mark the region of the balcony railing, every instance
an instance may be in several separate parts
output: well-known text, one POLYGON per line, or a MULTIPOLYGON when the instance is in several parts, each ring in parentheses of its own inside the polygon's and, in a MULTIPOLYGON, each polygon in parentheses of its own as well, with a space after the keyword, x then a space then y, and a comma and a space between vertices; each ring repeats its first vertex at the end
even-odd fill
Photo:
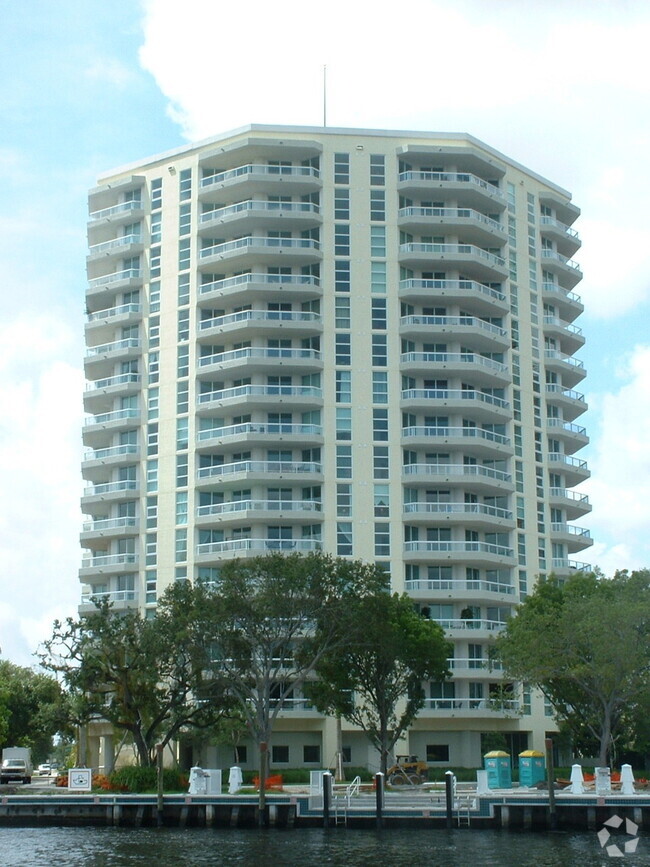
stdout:
POLYGON ((405 475, 423 475, 473 477, 481 477, 507 483, 511 483, 511 475, 504 471, 476 464, 445 464, 425 463, 405 464, 402 469, 405 475))
POLYGON ((521 713, 521 706, 520 702, 516 700, 486 699, 467 698, 463 699, 451 698, 428 698, 424 700, 424 709, 445 710, 503 713, 517 714, 521 713))
POLYGON ((302 437, 322 436, 323 431, 322 426, 318 425, 267 423, 245 423, 240 424, 202 430, 197 433, 197 441, 201 443, 207 440, 218 439, 237 438, 248 434, 304 436, 302 437))
POLYGON ((260 500, 247 499, 207 505, 197 507, 197 517, 232 515, 248 511, 267 512, 320 512, 322 507, 320 501, 308 500, 260 500))
POLYGON ((204 543, 197 545, 197 555, 221 554, 232 552, 251 551, 274 552, 309 552, 321 550, 322 544, 321 540, 307 539, 276 539, 278 540, 245 538, 246 539, 234 539, 218 542, 204 543))
POLYGON ((289 397, 322 399, 322 389, 312 386, 264 385, 245 385, 199 394, 197 401, 199 405, 219 401, 256 397, 289 397))
POLYGON ((409 170, 400 173, 398 177, 400 182, 412 181, 427 182, 443 182, 474 186, 489 194, 498 198, 503 198, 503 194, 499 188, 481 178, 469 173, 409 170))
POLYGON ((566 432, 582 436, 586 436, 586 428, 582 426, 566 422, 562 419, 556 418, 547 418, 547 427, 552 428, 556 428, 566 432))
POLYGON ((81 600, 82 604, 88 604, 95 600, 113 603, 136 602, 138 599, 138 592, 134 590, 119 590, 117 591, 106 591, 94 593, 92 592, 86 592, 82 593, 81 600))
POLYGON ((448 668, 454 671, 459 670, 472 670, 495 671, 502 671, 503 667, 500 661, 488 659, 464 658, 454 657, 446 659, 448 668))
POLYGON ((501 257, 481 248, 471 244, 434 243, 416 242, 410 242, 399 245, 399 252, 403 254, 423 254, 439 256, 469 256, 481 259, 492 265, 501 268, 505 267, 505 260, 501 257))
POLYGON ((206 258, 253 247, 275 248, 316 251, 320 251, 320 243, 314 239, 300 238, 271 238, 263 236, 248 236, 201 249, 199 255, 200 259, 206 258))
POLYGON ((502 328, 477 317, 465 316, 442 316, 420 315, 409 315, 401 317, 400 322, 400 326, 418 326, 452 328, 477 328, 490 334, 500 337, 507 337, 508 332, 502 328))
POLYGON ((212 174, 204 174, 200 183, 201 189, 206 189, 214 185, 237 179, 242 179, 249 175, 261 175, 271 177, 280 175, 284 177, 315 179, 320 179, 320 171, 310 166, 279 166, 260 164, 247 164, 236 168, 212 174))
POLYGON ((587 539, 591 539, 591 535, 590 530, 572 525, 562 522, 551 523, 551 532, 565 534, 574 536, 578 538, 587 539))
POLYGON ((138 553, 125 553, 119 554, 102 555, 89 558, 82 559, 82 568, 94 568, 110 566, 126 565, 130 564, 135 565, 138 563, 138 553))
POLYGON ((411 541, 404 543, 404 553, 449 553, 453 554, 466 553, 481 553, 506 558, 513 558, 513 550, 508 547, 480 541, 411 541))
POLYGON ((123 202, 116 205, 95 211, 89 214, 89 220, 94 221, 124 214, 136 210, 142 209, 142 202, 140 201, 135 200, 131 201, 123 202))
POLYGON ((318 205, 308 202, 276 202, 264 200, 247 200, 230 205, 201 212, 199 223, 203 224, 237 215, 242 215, 249 212, 262 211, 274 214, 304 214, 317 216, 321 213, 318 205))
POLYGON ((85 461, 100 460, 121 456, 137 455, 139 451, 138 444, 124 444, 107 448, 85 451, 84 458, 85 461))
POLYGON ((215 291, 226 291, 251 284, 259 284, 271 287, 281 285, 291 286, 320 287, 320 279, 311 275, 298 275, 291 274, 287 275, 258 273, 247 273, 202 284, 199 288, 199 294, 205 294, 215 291))
POLYGON ((512 511, 502 508, 478 503, 422 502, 404 503, 404 513, 410 515, 448 515, 455 514, 464 516, 477 515, 510 521, 513 516, 512 511))
POLYGON ((493 231, 501 232, 505 231, 503 225, 497 221, 473 209, 465 208, 425 207, 410 206, 402 208, 398 211, 398 217, 403 218, 413 218, 415 217, 432 218, 473 220, 482 224, 493 231))
POLYGON ((247 460, 206 467, 199 468, 197 472, 197 479, 208 479, 243 473, 268 474, 322 474, 322 465, 316 462, 290 461, 257 461, 247 460))
POLYGON ((116 410, 111 412, 90 416, 85 419, 84 425, 87 427, 97 425, 107 424, 113 422, 125 420, 135 420, 140 418, 140 409, 136 408, 125 408, 127 409, 116 410))
POLYGON ((132 268, 118 271, 92 279, 88 281, 88 289, 93 289, 114 283, 132 279, 141 279, 144 272, 140 269, 134 269, 132 268))
POLYGON ((512 584, 483 580, 458 580, 417 579, 405 581, 406 592, 419 591, 427 592, 432 591, 438 592, 442 591, 481 592, 487 592, 508 595, 514 595, 515 589, 512 584))
POLYGON ((548 459, 550 463, 557 463, 562 464, 568 467, 575 468, 581 470, 587 470, 587 462, 585 461, 565 454, 552 452, 548 454, 548 459))
POLYGON ((136 373, 126 373, 107 378, 88 382, 85 389, 85 393, 91 393, 103 389, 109 388, 120 385, 137 384, 141 383, 141 375, 136 373))
POLYGON ((580 272, 580 267, 578 263, 561 254, 554 250, 550 249, 542 248, 541 252, 542 258, 552 260, 560 263, 570 269, 578 273, 580 272))
POLYGON ((139 488, 136 480, 120 480, 120 481, 91 485, 86 487, 83 492, 83 497, 95 496, 120 492, 135 491, 139 488))
POLYGON ((401 353, 400 358, 400 363, 405 364, 412 363, 462 365, 466 364, 471 365, 476 365, 492 372, 504 374, 508 372, 508 366, 504 364, 476 353, 468 352, 457 353, 441 352, 414 352, 401 353))
POLYGON ((579 236, 577 231, 552 217, 546 216, 540 216, 540 225, 559 229, 568 236, 577 240, 579 236))
POLYGON ((569 399, 577 401, 584 402, 585 398, 584 394, 578 392, 573 390, 564 388, 562 385, 552 383, 546 385, 546 392, 552 394, 558 394, 569 399))
POLYGON ((102 253, 106 253, 123 247, 142 243, 142 237, 140 233, 134 233, 117 238, 108 241, 89 246, 89 255, 93 255, 102 253))
POLYGON ((92 322, 103 321, 118 316, 123 315, 138 314, 142 312, 142 305, 138 304, 125 304, 110 308, 87 314, 87 322, 92 322))
POLYGON ((83 523, 83 532, 101 532, 111 530, 129 528, 137 528, 138 524, 138 519, 132 516, 102 519, 83 523))
POLYGON ((283 359, 295 361, 303 360, 322 361, 322 353, 313 349, 291 348, 282 348, 247 347, 205 356, 200 356, 199 361, 200 367, 216 364, 224 364, 256 359, 260 360, 283 359))
POLYGON ((551 497, 568 499, 578 503, 587 505, 589 503, 589 499, 587 495, 569 489, 557 487, 553 487, 549 489, 549 496, 551 497))
POLYGON ((567 290, 557 284, 549 282, 543 282, 542 286, 543 292, 557 294, 568 300, 568 301, 582 305, 581 295, 567 290))
POLYGON ((438 438, 462 438, 482 440, 504 446, 510 446, 510 438, 502 434, 476 427, 456 427, 434 426, 411 426, 402 428, 402 437, 407 438, 427 437, 438 438))
POLYGON ((578 369, 584 369, 584 363, 579 359, 566 355, 559 351, 554 349, 545 349, 544 353, 544 357, 549 360, 556 360, 578 369))
POLYGON ((430 618, 435 622, 439 624, 444 630, 481 630, 495 632, 501 631, 508 624, 504 621, 500 621, 476 618, 430 618))
POLYGON ((87 348, 86 353, 86 358, 92 358, 101 355, 115 353, 119 353, 131 349, 138 349, 142 346, 139 338, 128 338, 125 339, 87 348))
POLYGON ((555 316, 545 315, 543 319, 545 325, 552 325, 561 328, 569 333, 580 337, 583 333, 581 328, 572 324, 566 322, 555 316))
POLYGON ((496 301, 501 302, 505 302, 506 298, 504 294, 496 289, 476 281, 470 280, 432 279, 423 279, 409 278, 400 281, 399 285, 400 291, 413 290, 423 290, 433 295, 437 291, 448 292, 452 292, 461 290, 474 292, 496 301))
POLYGON ((552 558, 552 568, 565 570, 591 572, 593 567, 589 564, 584 562, 574 561, 564 558, 552 558))
POLYGON ((199 331, 222 327, 237 323, 260 322, 281 322, 322 323, 322 316, 317 313, 298 311, 252 310, 245 310, 208 319, 200 320, 199 331))
POLYGON ((427 400, 462 401, 474 401, 502 409, 508 409, 510 405, 508 401, 502 398, 476 390, 466 389, 461 390, 439 389, 420 389, 414 388, 401 391, 401 398, 403 401, 410 400, 427 400))

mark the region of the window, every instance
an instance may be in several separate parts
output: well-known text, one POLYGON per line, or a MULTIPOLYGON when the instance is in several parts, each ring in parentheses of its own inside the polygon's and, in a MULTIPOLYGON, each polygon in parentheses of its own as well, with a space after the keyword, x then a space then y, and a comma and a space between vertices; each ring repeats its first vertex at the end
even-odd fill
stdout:
POLYGON ((389 517, 389 486, 381 484, 374 484, 374 515, 377 517, 389 517))
POLYGON ((189 385, 188 381, 179 381, 177 384, 177 412, 180 414, 188 412, 189 404, 189 385))
MULTIPOLYGON (((191 205, 187 203, 181 205, 179 211, 179 235, 181 236, 189 234, 191 230, 191 205)), ((154 239, 152 236, 152 241, 161 239, 154 239)))
POLYGON ((337 522, 337 555, 342 556, 348 556, 352 555, 353 546, 352 545, 352 526, 351 522, 337 522))
POLYGON ((388 404, 388 374, 384 371, 373 371, 372 376, 372 393, 373 403, 378 404, 388 404))
POLYGON ((336 476, 339 478, 352 478, 352 450, 351 446, 336 445, 336 476))
POLYGON ((307 764, 307 763, 316 764, 320 764, 320 745, 303 745, 303 762, 307 764))
POLYGON ((335 337, 335 363, 338 365, 351 365, 351 337, 349 333, 337 333, 335 337))
POLYGON ((160 281, 150 281, 149 298, 150 313, 157 313, 160 309, 160 281))
POLYGON ((183 309, 178 311, 178 341, 184 341, 189 339, 189 319, 190 313, 189 309, 183 309))
POLYGON ((161 242, 162 230, 162 213, 156 213, 151 215, 150 242, 153 244, 157 244, 161 242))
POLYGON ((349 220, 350 216, 350 198, 348 189, 335 190, 334 199, 334 216, 336 220, 349 220))
POLYGON ((147 482, 146 481, 147 488, 147 492, 155 492, 158 488, 158 459, 147 460, 146 472, 147 482))
POLYGON ((373 409, 373 441, 388 441, 388 409, 373 409))
POLYGON ((187 377, 189 374, 189 345, 178 346, 177 353, 177 377, 187 377))
POLYGON ((387 367, 387 339, 386 335, 380 334, 372 334, 372 365, 378 367, 387 367))
POLYGON ((335 223, 334 240, 334 249, 335 255, 350 255, 350 226, 346 224, 335 223))
POLYGON ((384 155, 370 155, 370 186, 383 186, 385 183, 385 159, 384 155))
POLYGON ((176 461, 176 483, 177 487, 183 487, 188 485, 188 454, 178 455, 176 461))
POLYGON ((159 434, 159 427, 157 423, 153 424, 148 424, 147 429, 147 455, 153 456, 158 454, 159 434))
POLYGON ((426 744, 426 762, 449 762, 449 745, 445 744, 426 744))
POLYGON ((150 278, 160 277, 161 271, 161 246, 152 246, 150 252, 150 278))
POLYGON ((176 446, 177 450, 183 450, 188 448, 189 442, 189 417, 177 418, 177 423, 176 446))
POLYGON ((336 403, 351 403, 351 372, 346 370, 335 370, 336 384, 336 403))
POLYGON ((289 749, 288 745, 272 745, 272 764, 285 764, 289 762, 289 749))
POLYGON ((148 389, 148 419, 151 420, 157 419, 159 414, 159 388, 157 387, 148 389))
POLYGON ((148 380, 149 384, 154 384, 159 382, 159 360, 160 356, 158 351, 150 351, 148 359, 148 380))
POLYGON ((191 169, 185 169, 180 172, 179 177, 179 182, 180 200, 183 201, 191 198, 192 184, 192 173, 191 169))
POLYGON ((158 504, 158 498, 155 496, 151 496, 146 498, 146 526, 148 530, 157 526, 158 504))
POLYGON ((382 446, 375 446, 373 449, 373 457, 374 479, 387 479, 389 476, 389 464, 388 447, 382 446))
POLYGON ((335 292, 350 292, 350 284, 351 280, 350 273, 350 262, 345 260, 335 260, 335 292))
POLYGON ((181 306, 189 304, 190 298, 190 274, 184 274, 178 276, 178 305, 181 306))
POLYGON ((386 294, 387 282, 386 262, 372 261, 371 264, 371 294, 386 294))
POLYGON ((337 506, 337 516, 342 517, 350 517, 352 513, 352 488, 350 484, 337 484, 336 488, 337 506))
POLYGON ((386 219, 385 204, 385 192, 382 190, 371 190, 370 195, 370 217, 371 221, 383 221, 386 219))
POLYGON ((351 408, 336 407, 336 440, 352 440, 352 412, 351 408))
POLYGON ((350 158, 348 153, 335 153, 334 158, 334 184, 348 184, 350 180, 349 173, 349 160, 350 158))
POLYGON ((350 328, 351 324, 350 309, 350 301, 349 297, 343 296, 335 296, 335 328, 350 328))
POLYGON ((152 348, 158 347, 160 343, 160 318, 157 314, 156 316, 150 316, 149 323, 149 347, 152 348))
POLYGON ((374 550, 375 556, 390 556, 390 525, 386 522, 377 522, 374 526, 374 550))
POLYGON ((371 298, 371 325, 372 329, 377 329, 386 330, 387 324, 386 299, 382 298, 371 298))
POLYGON ((188 238, 184 238, 179 241, 179 253, 178 266, 179 270, 184 270, 190 267, 191 240, 188 238))
POLYGON ((386 257, 386 229, 382 226, 371 226, 370 230, 371 244, 371 257, 386 257))
POLYGON ((151 207, 152 211, 162 209, 162 178, 158 178, 151 181, 151 207))

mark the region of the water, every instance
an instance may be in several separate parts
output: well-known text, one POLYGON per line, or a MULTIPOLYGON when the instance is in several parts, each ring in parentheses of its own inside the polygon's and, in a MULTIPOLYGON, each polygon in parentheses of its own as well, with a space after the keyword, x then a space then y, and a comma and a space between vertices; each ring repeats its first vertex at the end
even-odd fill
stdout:
POLYGON ((381 831, 330 829, 267 830, 217 829, 23 828, 0 828, 0 866, 5 867, 123 867, 166 867, 218 865, 253 867, 321 867, 363 867, 439 865, 443 867, 526 867, 571 867, 575 865, 597 867, 618 863, 630 867, 650 866, 650 838, 640 838, 637 853, 613 860, 601 849, 595 832, 564 833, 524 832, 460 829, 456 830, 392 829, 381 831))

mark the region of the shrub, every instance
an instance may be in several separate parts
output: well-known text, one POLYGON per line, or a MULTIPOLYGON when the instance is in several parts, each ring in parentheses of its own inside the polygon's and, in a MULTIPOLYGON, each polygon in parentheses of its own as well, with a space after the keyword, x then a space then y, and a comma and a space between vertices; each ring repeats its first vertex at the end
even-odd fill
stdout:
MULTIPOLYGON (((125 791, 135 793, 140 793, 157 790, 157 771, 155 767, 126 766, 111 773, 109 780, 111 790, 125 791)), ((163 772, 163 789, 169 791, 177 791, 187 789, 188 785, 188 776, 176 769, 165 768, 163 772)))

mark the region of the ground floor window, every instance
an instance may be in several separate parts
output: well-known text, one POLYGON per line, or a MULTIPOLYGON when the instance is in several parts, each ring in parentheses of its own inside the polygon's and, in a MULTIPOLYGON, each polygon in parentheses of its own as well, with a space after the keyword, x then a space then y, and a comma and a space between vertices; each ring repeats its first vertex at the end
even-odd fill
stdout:
POLYGON ((426 758, 427 762, 449 762, 449 745, 445 744, 426 744, 426 758))

